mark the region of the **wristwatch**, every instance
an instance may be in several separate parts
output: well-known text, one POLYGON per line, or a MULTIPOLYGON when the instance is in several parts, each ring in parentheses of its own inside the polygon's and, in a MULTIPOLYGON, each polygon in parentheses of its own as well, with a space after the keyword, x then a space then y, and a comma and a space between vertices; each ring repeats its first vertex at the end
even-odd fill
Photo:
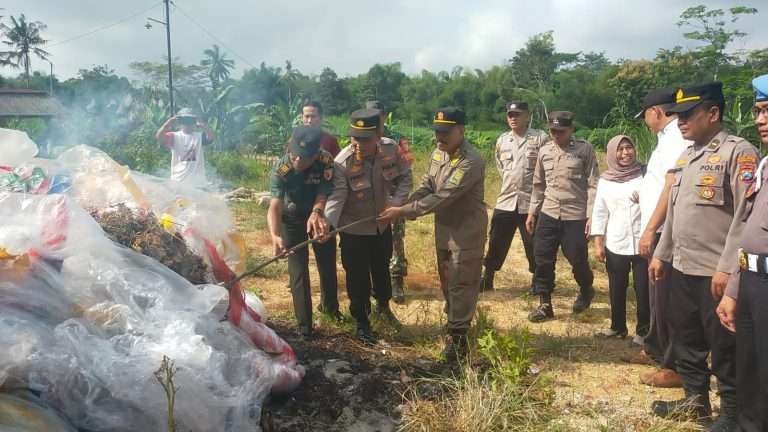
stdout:
POLYGON ((323 209, 314 207, 312 210, 313 213, 317 213, 319 216, 323 216, 323 209))

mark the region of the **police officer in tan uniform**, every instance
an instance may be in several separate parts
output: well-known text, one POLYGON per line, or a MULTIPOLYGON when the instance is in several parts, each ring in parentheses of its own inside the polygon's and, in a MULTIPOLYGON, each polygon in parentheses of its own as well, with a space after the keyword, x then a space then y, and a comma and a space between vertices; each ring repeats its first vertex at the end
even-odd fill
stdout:
POLYGON ((454 361, 466 354, 468 348, 466 335, 474 315, 478 296, 488 218, 484 198, 485 160, 464 137, 465 113, 456 107, 447 107, 437 110, 433 121, 438 148, 433 151, 428 170, 417 190, 410 196, 408 204, 401 207, 391 207, 380 215, 380 221, 390 221, 402 217, 412 219, 431 213, 435 213, 435 236, 437 252, 437 261, 442 290, 446 301, 445 308, 448 318, 448 330, 450 334, 443 353, 446 360, 454 361))
POLYGON ((691 406, 699 422, 708 423, 711 412, 709 400, 710 378, 713 373, 717 378, 721 404, 720 415, 709 431, 736 431, 737 404, 736 400, 735 337, 718 323, 715 309, 723 294, 730 275, 738 270, 737 251, 743 225, 747 190, 754 181, 758 153, 750 143, 723 130, 722 117, 725 103, 720 81, 678 89, 675 104, 667 111, 679 114, 679 127, 683 137, 694 142, 679 157, 671 191, 665 226, 650 266, 651 277, 658 278, 664 275, 664 262, 671 263, 670 300, 672 337, 677 369, 682 379, 686 398, 675 401, 654 401, 652 408, 656 415, 665 417, 691 406), (711 360, 711 370, 706 361, 709 356, 711 360))
MULTIPOLYGON (((768 158, 764 158, 759 165, 755 181, 746 190, 746 211, 748 215, 739 246, 739 271, 731 274, 726 291, 717 310, 722 325, 736 334, 736 388, 739 411, 738 422, 741 432, 762 432, 768 430, 768 328, 768 185, 768 158)), ((763 145, 768 145, 768 74, 754 79, 755 101, 753 113, 763 145)))
POLYGON ((556 253, 559 246, 571 265, 574 278, 580 287, 580 292, 572 307, 574 314, 588 309, 594 296, 593 275, 588 260, 587 235, 589 231, 588 218, 591 214, 599 175, 596 156, 590 143, 572 137, 574 113, 563 111, 556 111, 549 114, 549 125, 551 140, 540 149, 533 180, 533 191, 526 226, 530 234, 534 232, 534 251, 536 266, 534 278, 534 290, 540 297, 540 304, 528 317, 530 322, 541 322, 555 318, 550 297, 554 289, 556 253))
MULTIPOLYGON (((379 110, 363 109, 351 113, 349 131, 351 144, 341 151, 335 160, 333 191, 326 204, 326 214, 331 226, 343 226, 362 219, 375 217, 387 207, 401 205, 406 201, 413 185, 410 165, 399 155, 397 143, 382 139, 383 132, 379 110)), ((378 296, 377 311, 381 317, 396 326, 400 325, 389 307, 392 291, 389 267, 393 247, 391 225, 372 220, 348 228, 340 234, 340 244, 342 263, 346 273, 346 281, 351 313, 357 323, 357 338, 366 343, 375 344, 376 340, 371 330, 368 314, 371 310, 370 299, 372 289, 378 296)))
POLYGON ((507 122, 510 130, 499 136, 496 142, 495 159, 502 181, 501 187, 491 221, 488 250, 484 260, 485 269, 481 283, 481 291, 492 291, 494 287, 494 275, 502 266, 506 258, 516 230, 520 232, 526 257, 529 265, 529 272, 533 275, 535 268, 532 237, 525 227, 532 188, 533 176, 540 147, 548 138, 547 133, 529 127, 530 117, 527 101, 511 101, 506 104, 507 122))

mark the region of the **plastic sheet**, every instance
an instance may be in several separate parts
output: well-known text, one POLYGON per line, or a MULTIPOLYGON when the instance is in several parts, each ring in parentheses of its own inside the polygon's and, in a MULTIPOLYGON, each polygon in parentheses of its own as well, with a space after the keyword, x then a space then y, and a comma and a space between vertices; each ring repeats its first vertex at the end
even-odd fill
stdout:
MULTIPOLYGON (((71 178, 72 188, 68 194, 73 197, 85 208, 107 209, 118 204, 124 204, 133 209, 153 211, 169 230, 182 231, 190 227, 201 233, 202 237, 213 242, 219 254, 235 272, 243 272, 245 267, 245 251, 243 239, 236 233, 231 211, 224 200, 208 192, 166 179, 134 172, 118 164, 105 153, 95 148, 82 145, 67 150, 58 157, 56 166, 60 173, 65 173, 71 178)), ((190 246, 201 256, 206 257, 203 245, 191 239, 190 246)))
MULTIPOLYGON (((262 317, 247 304, 239 286, 230 293, 216 285, 195 286, 155 261, 109 241, 86 211, 65 195, 0 194, 0 293, 0 372, 0 388, 28 388, 80 430, 109 431, 163 430, 167 417, 165 396, 154 375, 164 355, 173 359, 178 367, 175 383, 178 388, 175 413, 178 431, 228 431, 259 430, 260 404, 270 391, 293 390, 303 377, 304 369, 296 364, 293 350, 262 322, 262 317), (222 320, 221 312, 230 301, 230 321, 222 320)), ((219 273, 229 271, 211 241, 201 240, 218 263, 219 273)))
POLYGON ((28 136, 25 132, 11 129, 0 128, 0 143, 2 143, 2 152, 0 152, 0 166, 11 167, 15 167, 25 163, 35 157, 38 153, 38 147, 28 136))

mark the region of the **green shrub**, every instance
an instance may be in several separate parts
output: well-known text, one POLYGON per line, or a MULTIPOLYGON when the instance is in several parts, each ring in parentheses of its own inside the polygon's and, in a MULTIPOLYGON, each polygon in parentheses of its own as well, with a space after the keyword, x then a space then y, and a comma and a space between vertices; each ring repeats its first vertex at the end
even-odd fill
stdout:
POLYGON ((266 157, 259 158, 241 154, 234 152, 212 152, 207 156, 208 161, 215 170, 220 178, 236 186, 244 186, 253 188, 263 191, 269 190, 270 177, 274 166, 273 160, 266 157))

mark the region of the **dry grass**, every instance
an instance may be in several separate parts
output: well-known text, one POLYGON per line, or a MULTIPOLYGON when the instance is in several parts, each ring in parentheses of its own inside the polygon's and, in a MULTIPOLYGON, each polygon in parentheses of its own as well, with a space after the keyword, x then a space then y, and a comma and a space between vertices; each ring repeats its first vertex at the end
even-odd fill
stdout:
POLYGON ((502 382, 492 383, 478 368, 467 365, 458 376, 420 381, 419 386, 430 390, 419 390, 414 385, 406 397, 401 430, 405 432, 422 432, 441 431, 452 432, 529 431, 544 423, 551 414, 551 395, 547 386, 535 380, 527 385, 514 385, 502 382))

